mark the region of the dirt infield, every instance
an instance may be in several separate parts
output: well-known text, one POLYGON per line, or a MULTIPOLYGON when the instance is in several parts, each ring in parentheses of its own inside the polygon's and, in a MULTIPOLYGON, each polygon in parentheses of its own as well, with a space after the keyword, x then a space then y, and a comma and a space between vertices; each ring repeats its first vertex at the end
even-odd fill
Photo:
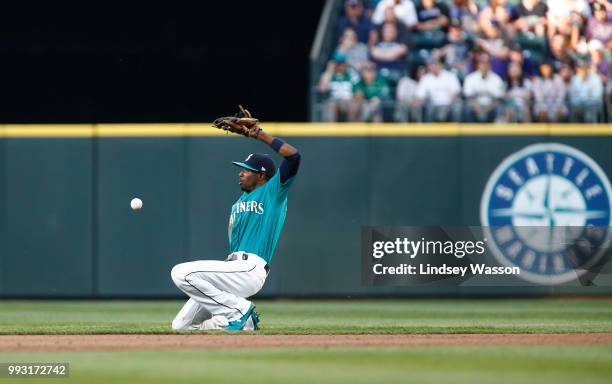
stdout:
POLYGON ((476 345, 518 345, 591 344, 612 344, 612 333, 591 333, 579 334, 473 334, 399 335, 218 335, 196 334, 184 335, 0 335, 0 351, 67 351, 100 350, 159 349, 173 349, 192 348, 215 349, 260 348, 338 347, 372 347, 377 346, 400 347, 423 346, 476 345))

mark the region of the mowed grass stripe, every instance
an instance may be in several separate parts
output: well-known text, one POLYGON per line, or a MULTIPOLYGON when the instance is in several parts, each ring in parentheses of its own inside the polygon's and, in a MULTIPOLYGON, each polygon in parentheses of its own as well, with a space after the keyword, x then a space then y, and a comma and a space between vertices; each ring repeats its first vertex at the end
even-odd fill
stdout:
MULTIPOLYGON (((531 333, 612 332, 612 300, 510 299, 493 300, 393 300, 333 301, 255 301, 262 316, 262 334, 350 334, 449 333, 531 333)), ((184 301, 1 301, 0 306, 0 334, 157 334, 172 333, 170 326, 172 319, 183 305, 184 301)))
MULTIPOLYGON (((213 350, 136 351, 102 352, 22 352, 0 353, 0 361, 64 361, 70 363, 70 383, 202 383, 206 382, 223 383, 243 382, 272 384, 277 383, 352 383, 455 383, 459 384, 490 383, 534 383, 543 384, 608 383, 612 373, 612 345, 577 345, 571 346, 471 346, 399 348, 315 348, 288 350, 213 350)), ((18 382, 2 379, 7 383, 18 382)))

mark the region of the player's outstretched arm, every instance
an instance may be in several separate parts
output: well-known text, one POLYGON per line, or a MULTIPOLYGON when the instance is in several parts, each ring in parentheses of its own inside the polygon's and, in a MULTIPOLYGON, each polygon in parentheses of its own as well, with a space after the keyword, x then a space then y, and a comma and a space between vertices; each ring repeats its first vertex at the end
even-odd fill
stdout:
POLYGON ((274 137, 266 132, 259 126, 257 127, 260 128, 259 132, 256 137, 259 140, 271 146, 274 143, 275 139, 282 141, 281 146, 277 149, 273 147, 278 154, 284 157, 288 157, 298 153, 297 149, 289 144, 281 140, 274 137))
POLYGON ((301 156, 297 149, 291 145, 285 142, 281 138, 276 138, 266 132, 258 125, 252 131, 251 136, 267 144, 275 150, 280 156, 285 157, 279 168, 280 174, 280 181, 283 183, 297 174, 299 167, 301 156))

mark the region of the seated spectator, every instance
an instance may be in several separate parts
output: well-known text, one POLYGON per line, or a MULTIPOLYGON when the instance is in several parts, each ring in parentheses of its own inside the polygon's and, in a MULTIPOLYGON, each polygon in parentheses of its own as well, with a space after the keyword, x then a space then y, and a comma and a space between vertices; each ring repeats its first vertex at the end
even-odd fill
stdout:
POLYGON ((511 122, 530 122, 531 120, 530 106, 531 96, 531 82, 523 76, 522 67, 518 62, 511 62, 508 67, 506 99, 506 121, 511 122))
POLYGON ((522 33, 525 34, 533 33, 538 36, 542 37, 546 37, 546 31, 548 7, 545 3, 538 0, 521 0, 512 10, 512 16, 513 26, 522 33))
POLYGON ((543 122, 558 122, 564 120, 567 115, 566 98, 567 88, 562 79, 559 75, 555 75, 553 67, 551 63, 547 61, 540 65, 540 69, 541 77, 534 78, 532 82, 532 88, 534 99, 534 113, 536 121, 543 122))
POLYGON ((589 72, 589 63, 586 61, 579 61, 576 66, 576 73, 572 79, 569 91, 569 96, 571 111, 571 121, 575 122, 596 123, 598 120, 598 116, 602 109, 603 93, 603 86, 600 77, 595 73, 589 72))
POLYGON ((612 122, 612 50, 606 50, 602 43, 598 40, 594 39, 589 42, 589 48, 591 55, 592 71, 598 74, 603 82, 604 92, 604 105, 607 112, 608 122, 612 122))
POLYGON ((449 31, 447 35, 448 44, 438 50, 434 50, 433 55, 434 57, 439 58, 444 57, 444 61, 447 68, 454 72, 461 80, 467 75, 467 71, 470 52, 472 45, 466 33, 462 30, 461 26, 453 22, 449 27, 449 31))
POLYGON ((482 32, 489 35, 494 34, 489 30, 493 28, 497 29, 502 28, 510 22, 511 14, 510 9, 511 9, 506 0, 490 0, 489 4, 483 8, 478 17, 478 24, 482 32))
POLYGON ((472 36, 479 33, 478 22, 478 8, 472 0, 452 0, 452 4, 449 11, 450 20, 450 24, 458 25, 467 35, 472 36))
POLYGON ((418 122, 422 121, 422 113, 416 95, 418 83, 426 71, 425 66, 418 66, 414 72, 413 77, 404 76, 399 81, 396 90, 396 101, 395 120, 401 122, 418 122))
POLYGON ((612 66, 610 54, 606 55, 604 45, 598 40, 594 39, 589 42, 590 59, 592 66, 592 71, 598 74, 604 83, 605 84, 609 82, 612 74, 612 66))
POLYGON ((529 78, 539 75, 538 63, 530 57, 525 57, 522 48, 517 44, 511 44, 509 48, 508 62, 508 66, 514 63, 519 64, 522 69, 523 76, 529 78))
POLYGON ((430 32, 441 31, 446 32, 449 21, 449 11, 447 6, 443 2, 435 0, 421 0, 416 7, 417 19, 418 21, 414 28, 420 32, 430 32))
POLYGON ((493 72, 502 78, 505 78, 507 72, 507 68, 509 53, 510 52, 508 47, 510 43, 506 37, 502 29, 492 26, 487 28, 484 34, 486 38, 479 38, 475 39, 475 46, 480 48, 484 52, 489 55, 493 72))
POLYGON ((340 19, 338 23, 338 27, 336 36, 341 37, 344 32, 347 28, 353 29, 357 34, 358 41, 372 46, 376 41, 377 34, 371 21, 364 12, 363 0, 345 0, 344 5, 344 14, 340 19))
POLYGON ((548 11, 547 14, 547 21, 548 37, 549 41, 555 34, 560 34, 568 37, 571 33, 572 28, 571 24, 572 20, 572 13, 575 12, 584 14, 588 16, 590 11, 587 1, 583 0, 547 0, 548 11))
POLYGON ((549 45, 550 54, 554 69, 558 71, 562 67, 564 63, 571 61, 572 54, 572 50, 567 39, 564 35, 556 34, 551 37, 549 45))
POLYGON ((408 51, 407 46, 398 40, 398 32, 397 27, 394 23, 386 22, 382 28, 382 39, 369 51, 372 58, 376 63, 378 68, 385 69, 389 71, 401 71, 405 69, 406 65, 405 59, 408 51))
POLYGON ((610 45, 612 38, 612 20, 609 19, 605 6, 599 3, 593 3, 593 17, 589 18, 586 29, 586 36, 588 40, 599 40, 603 45, 609 49, 612 49, 610 45))
POLYGON ((377 5, 372 16, 373 23, 377 25, 381 25, 386 22, 395 21, 402 23, 405 28, 412 28, 417 23, 417 19, 415 7, 411 0, 380 0, 377 5))
POLYGON ((357 110, 353 98, 353 88, 359 79, 358 74, 354 74, 343 56, 337 54, 333 60, 329 61, 327 66, 319 81, 317 88, 319 92, 327 95, 327 99, 325 102, 325 114, 324 119, 331 122, 338 121, 340 116, 338 115, 343 115, 347 121, 357 121, 357 110))
POLYGON ((427 67, 428 71, 419 81, 416 94, 418 103, 417 106, 424 106, 425 112, 425 122, 457 121, 461 121, 461 86, 456 75, 449 71, 443 69, 441 63, 436 59, 431 59, 427 67))
POLYGON ((504 84, 502 80, 498 75, 491 71, 491 64, 488 55, 484 54, 480 54, 477 61, 477 65, 478 69, 466 76, 463 88, 463 92, 467 100, 468 115, 469 121, 484 122, 493 122, 498 116, 497 110, 500 104, 500 100, 504 95, 504 84))
POLYGON ((361 81, 354 87, 354 97, 361 117, 361 121, 372 122, 383 122, 383 102, 389 99, 390 93, 389 87, 385 79, 377 75, 375 63, 369 62, 363 66, 361 73, 361 81))
POLYGON ((573 68, 570 62, 565 62, 562 66, 558 73, 562 80, 563 84, 564 84, 566 89, 569 89, 570 84, 572 78, 574 74, 573 68))
POLYGON ((571 31, 570 34, 570 46, 577 50, 578 43, 585 38, 584 34, 587 22, 590 16, 590 11, 587 15, 576 11, 572 11, 570 18, 571 31))
POLYGON ((366 44, 358 41, 356 32, 351 28, 346 28, 341 37, 339 46, 336 49, 335 54, 344 56, 349 65, 357 70, 361 70, 362 65, 368 61, 368 49, 366 44))
MULTIPOLYGON (((374 24, 376 28, 378 42, 382 34, 382 30, 383 26, 387 23, 391 23, 395 25, 397 30, 398 36, 398 41, 407 45, 409 45, 412 39, 412 26, 407 26, 403 21, 399 20, 393 7, 387 7, 385 10, 382 23, 378 24, 374 24)), ((415 19, 416 17, 416 10, 415 12, 415 19)))

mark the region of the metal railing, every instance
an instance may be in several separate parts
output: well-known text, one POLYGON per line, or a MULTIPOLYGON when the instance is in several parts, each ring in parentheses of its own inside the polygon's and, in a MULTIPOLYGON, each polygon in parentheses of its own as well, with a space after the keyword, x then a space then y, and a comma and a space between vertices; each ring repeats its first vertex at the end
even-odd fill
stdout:
MULTIPOLYGON (((343 2, 342 0, 327 0, 324 6, 310 53, 310 75, 309 84, 316 84, 321 73, 325 67, 326 61, 334 47, 334 39, 335 29, 343 2)), ((318 97, 317 92, 310 87, 309 92, 309 102, 310 100, 309 117, 309 121, 316 121, 315 116, 314 107, 318 97)))

